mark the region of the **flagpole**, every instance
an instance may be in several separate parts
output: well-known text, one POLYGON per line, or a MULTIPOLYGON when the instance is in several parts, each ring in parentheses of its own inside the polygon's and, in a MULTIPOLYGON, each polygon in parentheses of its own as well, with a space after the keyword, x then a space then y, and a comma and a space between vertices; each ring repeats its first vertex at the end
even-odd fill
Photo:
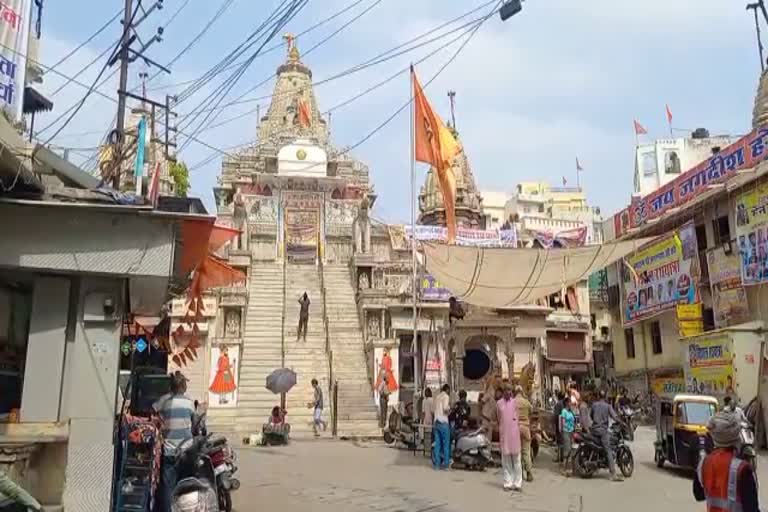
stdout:
POLYGON ((413 67, 411 64, 411 70, 409 91, 410 99, 410 115, 409 119, 410 141, 410 178, 411 200, 411 235, 412 257, 412 296, 413 318, 412 349, 414 365, 414 401, 417 405, 415 410, 420 414, 419 402, 416 400, 420 394, 420 376, 421 372, 419 362, 419 354, 417 338, 418 334, 417 311, 417 268, 416 245, 416 225, 415 204, 416 200, 415 189, 415 145, 414 108, 413 67))

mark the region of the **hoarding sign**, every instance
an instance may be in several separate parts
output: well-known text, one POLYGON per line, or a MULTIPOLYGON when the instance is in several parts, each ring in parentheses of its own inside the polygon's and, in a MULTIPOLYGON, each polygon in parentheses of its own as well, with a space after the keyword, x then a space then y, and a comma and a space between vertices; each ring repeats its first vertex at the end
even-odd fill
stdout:
POLYGON ((717 247, 707 252, 707 259, 713 302, 714 318, 716 327, 720 328, 747 322, 750 318, 746 294, 741 279, 740 257, 734 252, 727 255, 722 247, 717 247))
POLYGON ((0 5, 0 49, 0 107, 4 109, 16 120, 21 120, 22 112, 26 67, 26 57, 30 28, 31 0, 4 0, 0 5))
POLYGON ((735 214, 737 245, 740 257, 742 283, 746 286, 768 282, 768 184, 763 183, 737 197, 735 214))
POLYGON ((716 334, 709 336, 696 338, 687 341, 684 359, 687 392, 706 394, 725 394, 733 391, 733 365, 731 349, 731 338, 725 334, 716 334))
POLYGON ((693 304, 698 300, 697 281, 693 273, 695 268, 693 263, 697 258, 696 236, 693 224, 689 222, 677 232, 647 246, 625 260, 625 264, 622 268, 623 284, 622 302, 623 310, 622 316, 624 325, 632 325, 674 308, 679 304, 693 304))

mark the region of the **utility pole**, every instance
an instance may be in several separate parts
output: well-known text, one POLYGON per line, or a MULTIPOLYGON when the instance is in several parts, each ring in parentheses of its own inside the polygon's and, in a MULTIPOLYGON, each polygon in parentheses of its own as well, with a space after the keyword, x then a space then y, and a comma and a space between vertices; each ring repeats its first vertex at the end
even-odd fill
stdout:
MULTIPOLYGON (((125 146, 125 119, 126 101, 128 97, 145 101, 145 94, 139 97, 128 92, 128 80, 129 64, 140 58, 148 65, 153 65, 167 73, 171 73, 167 68, 149 59, 144 53, 153 43, 162 41, 163 27, 158 27, 156 34, 145 43, 139 38, 137 28, 156 10, 162 10, 164 0, 156 0, 152 6, 146 9, 142 7, 142 0, 136 0, 136 10, 134 10, 134 0, 124 0, 123 30, 119 49, 109 62, 109 67, 120 62, 117 116, 116 126, 107 139, 113 146, 112 160, 108 174, 105 179, 111 177, 112 185, 115 190, 120 190, 120 185, 122 170, 121 168, 125 146), (137 39, 141 47, 135 51, 131 46, 137 39), (135 15, 140 8, 143 13, 137 20, 135 15)), ((144 87, 142 93, 146 92, 144 87)))
POLYGON ((453 128, 457 133, 457 129, 455 115, 455 102, 456 92, 450 89, 447 94, 449 98, 450 103, 451 115, 453 128))
POLYGON ((753 10, 755 23, 757 42, 761 71, 765 71, 764 48, 761 39, 761 33, 758 15, 758 10, 759 8, 765 17, 766 13, 764 2, 764 0, 758 0, 757 2, 748 4, 746 7, 747 10, 753 10))

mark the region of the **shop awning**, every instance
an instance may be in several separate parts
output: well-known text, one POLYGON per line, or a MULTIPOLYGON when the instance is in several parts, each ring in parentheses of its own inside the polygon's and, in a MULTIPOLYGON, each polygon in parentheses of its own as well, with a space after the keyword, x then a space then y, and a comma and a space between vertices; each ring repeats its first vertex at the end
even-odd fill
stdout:
POLYGON ((642 247, 650 239, 640 239, 593 246, 563 249, 485 248, 423 243, 426 267, 429 273, 441 282, 442 286, 451 290, 460 299, 470 304, 492 308, 501 308, 519 304, 528 304, 586 279, 593 273, 606 267, 642 247))

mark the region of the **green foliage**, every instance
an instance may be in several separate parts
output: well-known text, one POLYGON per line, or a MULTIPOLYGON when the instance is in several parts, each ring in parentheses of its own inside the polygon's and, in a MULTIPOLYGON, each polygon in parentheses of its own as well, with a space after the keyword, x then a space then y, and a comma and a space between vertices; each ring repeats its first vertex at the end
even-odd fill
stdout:
POLYGON ((175 162, 171 162, 169 166, 169 174, 174 182, 174 189, 176 197, 186 197, 190 187, 189 178, 189 172, 186 164, 182 161, 177 161, 175 162))

